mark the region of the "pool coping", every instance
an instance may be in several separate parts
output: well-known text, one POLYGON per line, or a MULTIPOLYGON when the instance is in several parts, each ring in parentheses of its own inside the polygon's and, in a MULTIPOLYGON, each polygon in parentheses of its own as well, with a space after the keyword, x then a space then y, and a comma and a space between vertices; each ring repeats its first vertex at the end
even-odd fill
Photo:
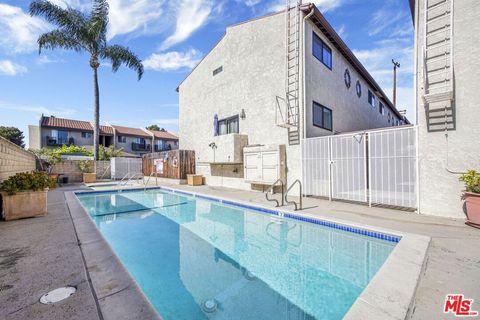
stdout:
POLYGON ((100 309, 99 311, 105 320, 130 319, 146 320, 149 319, 162 319, 143 292, 133 277, 124 266, 93 221, 83 207, 75 195, 75 191, 65 191, 65 197, 67 206, 70 211, 75 230, 79 241, 79 246, 83 253, 86 267, 86 271, 89 275, 94 293, 100 309))
MULTIPOLYGON (((299 220, 349 232, 358 233, 362 235, 397 243, 394 249, 388 258, 360 295, 344 317, 344 319, 405 319, 411 314, 416 290, 421 275, 424 271, 426 260, 426 256, 430 243, 430 237, 384 228, 376 227, 335 218, 327 217, 317 214, 313 215, 308 213, 268 207, 258 204, 246 203, 237 199, 207 195, 196 192, 189 192, 169 187, 150 187, 146 189, 159 189, 183 195, 211 201, 218 202, 258 211, 265 213, 299 220), (386 235, 392 237, 398 237, 399 242, 395 238, 383 239, 377 235, 386 235), (360 233, 356 231, 364 229, 365 233, 360 233)), ((121 190, 119 189, 90 191, 80 190, 76 192, 70 192, 95 230, 103 238, 96 226, 80 204, 74 193, 107 193, 121 190)), ((129 188, 120 189, 125 192, 143 190, 144 188, 129 188)), ((118 262, 130 278, 137 285, 135 281, 117 258, 118 262)), ((141 290, 136 285, 142 296, 151 307, 150 303, 141 290)), ((111 254, 115 255, 107 242, 111 254)))

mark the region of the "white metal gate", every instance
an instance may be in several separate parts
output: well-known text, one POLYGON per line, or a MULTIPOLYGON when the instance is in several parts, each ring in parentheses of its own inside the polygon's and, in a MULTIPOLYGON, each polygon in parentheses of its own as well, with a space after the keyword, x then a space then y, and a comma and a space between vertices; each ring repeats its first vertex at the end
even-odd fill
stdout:
POLYGON ((381 204, 413 208, 417 208, 417 172, 416 127, 407 127, 403 128, 393 128, 305 139, 302 142, 303 171, 304 195, 327 197, 334 199, 381 204))

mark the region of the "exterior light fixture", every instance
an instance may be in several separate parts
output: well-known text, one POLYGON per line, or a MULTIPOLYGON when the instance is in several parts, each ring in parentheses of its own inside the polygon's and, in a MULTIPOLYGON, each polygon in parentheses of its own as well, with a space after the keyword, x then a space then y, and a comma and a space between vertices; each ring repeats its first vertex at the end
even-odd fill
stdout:
POLYGON ((246 117, 245 110, 242 108, 240 113, 240 117, 243 121, 246 117))

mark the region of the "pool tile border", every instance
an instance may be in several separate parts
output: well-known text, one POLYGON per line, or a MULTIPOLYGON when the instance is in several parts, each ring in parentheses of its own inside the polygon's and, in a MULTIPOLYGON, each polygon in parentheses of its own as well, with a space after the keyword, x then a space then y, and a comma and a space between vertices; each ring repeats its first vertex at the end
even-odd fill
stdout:
MULTIPOLYGON (((283 217, 296 220, 314 224, 346 232, 348 232, 381 240, 394 243, 400 242, 402 236, 361 228, 355 227, 348 225, 311 217, 306 216, 299 214, 295 214, 282 210, 278 210, 266 208, 259 206, 246 204, 216 197, 203 195, 201 194, 188 192, 166 187, 160 187, 150 187, 146 190, 153 190, 158 189, 190 197, 197 198, 213 202, 217 202, 245 209, 252 210, 271 215, 283 217)), ((89 191, 75 192, 75 194, 90 194, 94 193, 97 194, 115 192, 115 190, 103 190, 101 191, 89 191)), ((140 188, 136 188, 132 189, 120 189, 124 192, 133 192, 141 190, 140 188)))

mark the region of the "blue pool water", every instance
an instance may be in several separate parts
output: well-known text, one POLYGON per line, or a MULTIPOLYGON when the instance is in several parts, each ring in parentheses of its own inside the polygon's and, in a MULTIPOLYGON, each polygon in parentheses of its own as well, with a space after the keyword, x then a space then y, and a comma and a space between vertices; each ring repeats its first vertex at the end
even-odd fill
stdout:
POLYGON ((210 200, 191 197, 158 189, 148 191, 93 193, 76 194, 78 198, 101 232, 163 319, 341 319, 393 250, 396 243, 297 220, 285 218, 210 200), (205 301, 213 301, 217 308, 212 312, 205 307, 205 301))

